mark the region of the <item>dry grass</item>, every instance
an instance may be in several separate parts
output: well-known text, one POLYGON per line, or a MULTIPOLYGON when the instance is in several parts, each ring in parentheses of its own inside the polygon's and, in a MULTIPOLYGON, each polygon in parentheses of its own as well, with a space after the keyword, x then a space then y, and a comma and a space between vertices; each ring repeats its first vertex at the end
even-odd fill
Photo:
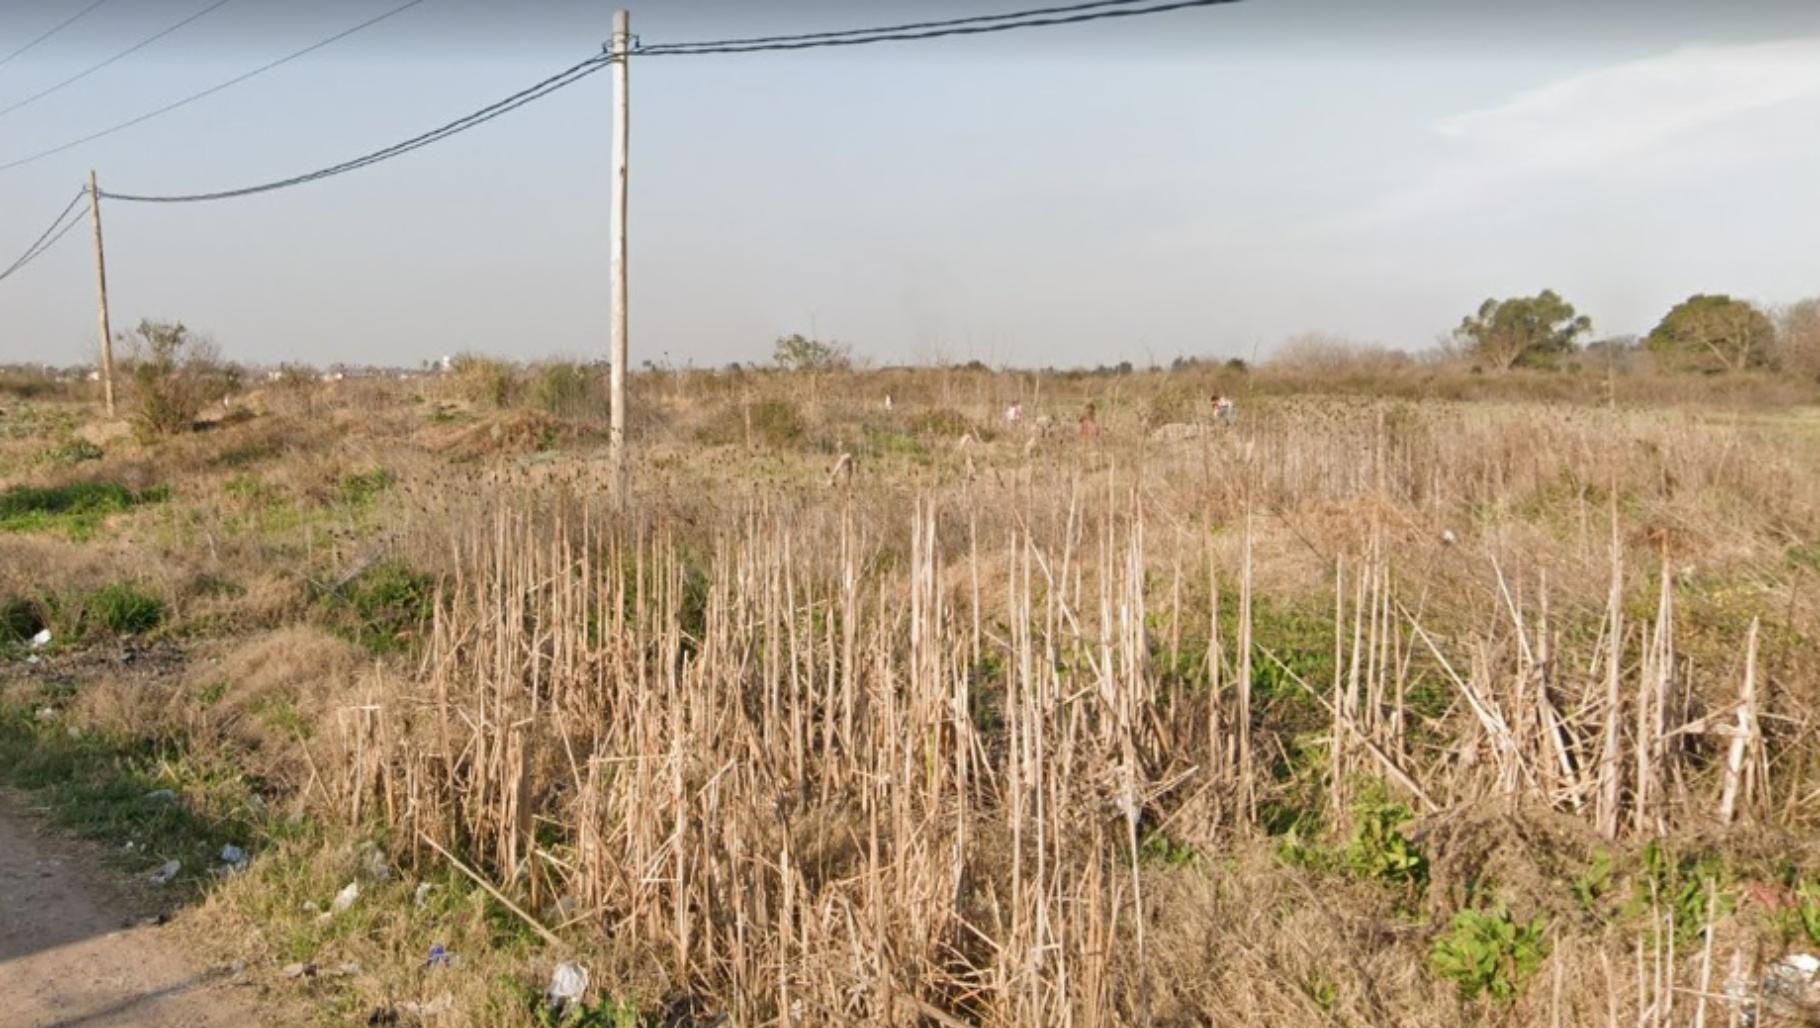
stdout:
POLYGON ((1232 373, 1107 379, 902 370, 805 378, 668 372, 638 380, 640 465, 629 497, 611 497, 590 421, 474 410, 441 396, 321 391, 312 423, 278 414, 99 462, 111 474, 136 465, 177 490, 169 508, 113 526, 166 563, 181 627, 223 640, 165 695, 189 744, 232 758, 344 839, 378 830, 402 874, 374 891, 360 931, 315 927, 297 909, 338 889, 354 858, 310 840, 275 844, 271 864, 214 897, 214 917, 254 919, 275 954, 333 954, 367 966, 335 1000, 365 1009, 452 991, 447 1023, 520 1023, 527 1001, 486 981, 534 978, 561 952, 583 958, 606 993, 673 1024, 1256 1024, 1690 1024, 1699 991, 1717 992, 1733 958, 1757 966, 1804 939, 1794 890, 1812 882, 1814 691, 1820 471, 1805 413, 1625 405, 1582 381, 1586 404, 1275 396, 1258 371, 1235 426, 1213 426, 1202 396, 1232 373), (1462 937, 1455 918, 1541 920, 1546 954, 1493 961, 1509 995, 1469 998, 1429 958, 1462 937), (409 577, 377 568, 411 568, 433 587, 427 623, 382 636, 400 644, 380 661, 322 630, 413 608, 409 577), (481 976, 457 988, 424 978, 414 946, 456 939, 481 976), (425 913, 408 902, 414 880, 438 881, 455 900, 425 913), (747 430, 753 411, 788 404, 793 432, 747 430), (1072 419, 1091 399, 1106 431, 1079 440, 1072 419), (1204 426, 1164 445, 1150 435, 1171 422, 1204 426), (1023 399, 1026 425, 1007 429, 997 412, 1023 399))

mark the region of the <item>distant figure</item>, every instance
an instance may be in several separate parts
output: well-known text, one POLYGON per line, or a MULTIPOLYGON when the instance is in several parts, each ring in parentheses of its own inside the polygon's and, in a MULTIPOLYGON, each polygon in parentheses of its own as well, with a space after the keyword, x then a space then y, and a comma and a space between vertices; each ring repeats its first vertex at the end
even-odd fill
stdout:
POLYGON ((1222 393, 1216 393, 1211 398, 1214 416, 1217 423, 1224 424, 1232 424, 1236 419, 1236 410, 1232 400, 1222 393))
POLYGON ((1021 402, 1014 402, 1005 409, 1004 416, 1004 421, 1008 429, 1017 429, 1022 421, 1022 407, 1021 402))
POLYGON ((884 397, 883 402, 883 409, 888 412, 893 409, 893 400, 891 394, 887 393, 884 397))
POLYGON ((1089 401, 1079 421, 1079 430, 1082 439, 1098 439, 1101 432, 1100 424, 1097 419, 1097 411, 1095 403, 1089 401))

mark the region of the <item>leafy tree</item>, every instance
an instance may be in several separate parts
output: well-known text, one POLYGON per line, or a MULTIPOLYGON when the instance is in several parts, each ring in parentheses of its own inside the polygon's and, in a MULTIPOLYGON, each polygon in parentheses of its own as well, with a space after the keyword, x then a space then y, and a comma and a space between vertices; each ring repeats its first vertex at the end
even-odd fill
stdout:
POLYGON ((798 333, 777 340, 773 357, 778 366, 787 371, 828 371, 844 369, 851 365, 850 348, 845 345, 812 339, 798 333))
POLYGON ((1768 365, 1776 339, 1775 326, 1763 312, 1747 302, 1722 295, 1695 294, 1670 310, 1645 340, 1645 347, 1667 366, 1690 371, 1735 372, 1768 365))
POLYGON ((1475 357, 1500 371, 1519 366, 1546 365, 1559 356, 1572 352, 1577 338, 1592 329, 1590 318, 1578 314, 1573 306, 1553 291, 1545 289, 1534 297, 1515 297, 1500 301, 1487 298, 1475 315, 1464 318, 1454 334, 1475 357))

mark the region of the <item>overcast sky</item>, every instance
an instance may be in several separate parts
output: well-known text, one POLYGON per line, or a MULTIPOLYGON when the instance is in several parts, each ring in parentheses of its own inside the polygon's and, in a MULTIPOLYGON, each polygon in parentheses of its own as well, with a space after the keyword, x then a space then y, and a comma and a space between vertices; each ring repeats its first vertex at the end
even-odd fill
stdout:
MULTIPOLYGON (((1777 305, 1820 290, 1820 2, 1525 2, 1254 0, 1124 21, 842 50, 633 61, 632 359, 701 365, 767 358, 775 336, 798 331, 845 342, 876 362, 949 359, 1027 365, 1165 362, 1179 355, 1257 356, 1302 330, 1423 349, 1486 297, 1556 288, 1610 334, 1645 332, 1668 306, 1694 292, 1726 292, 1777 305)), ((610 76, 602 74, 466 135, 358 173, 273 194, 204 205, 105 207, 114 325, 168 317, 210 334, 236 360, 403 363, 468 350, 521 358, 605 355, 610 76)), ((33 240, 93 167, 118 192, 209 191, 307 171, 402 139, 494 100, 597 51, 611 29, 606 0, 429 0, 359 35, 146 124, 0 175, 0 267, 33 240)), ((0 164, 60 144, 215 84, 395 6, 402 0, 234 0, 78 83, 0 116, 0 164)), ((646 44, 849 27, 1041 6, 1056 0, 651 1, 633 9, 633 28, 646 44)), ((85 226, 0 288, 0 361, 84 362, 95 346, 93 259, 85 226)), ((11 106, 207 6, 214 0, 111 0, 0 69, 0 109, 11 106)), ((94 1, 0 0, 0 58, 94 1)))

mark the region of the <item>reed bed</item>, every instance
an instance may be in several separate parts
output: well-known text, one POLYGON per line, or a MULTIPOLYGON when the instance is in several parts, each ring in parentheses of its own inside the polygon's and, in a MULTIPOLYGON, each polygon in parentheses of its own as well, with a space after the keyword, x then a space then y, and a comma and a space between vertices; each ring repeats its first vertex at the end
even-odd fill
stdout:
POLYGON ((1700 569, 1758 573, 1815 528, 1812 461, 1750 429, 1614 411, 1358 404, 1275 409, 1180 445, 1006 439, 954 449, 922 467, 743 490, 712 487, 713 467, 643 474, 636 493, 616 503, 590 466, 500 465, 467 487, 433 494, 396 545, 444 569, 415 673, 383 675, 336 719, 322 803, 350 823, 384 822, 417 865, 456 861, 556 945, 591 952, 615 990, 658 998, 672 1024, 1091 1025, 1374 1023, 1719 1024, 1735 1012, 1720 987, 1765 962, 1762 927, 1708 895, 1691 947, 1661 897, 1626 922, 1573 911, 1568 882, 1597 852, 1693 838, 1798 863, 1815 814, 1804 600, 1761 582, 1718 619, 1700 569), (1492 898, 1547 922, 1546 961, 1512 998, 1470 1002, 1422 965, 1447 918, 1492 898), (1311 834, 1344 840, 1369 809, 1407 809, 1399 836, 1424 851, 1423 883, 1310 876, 1281 856, 1311 834))

